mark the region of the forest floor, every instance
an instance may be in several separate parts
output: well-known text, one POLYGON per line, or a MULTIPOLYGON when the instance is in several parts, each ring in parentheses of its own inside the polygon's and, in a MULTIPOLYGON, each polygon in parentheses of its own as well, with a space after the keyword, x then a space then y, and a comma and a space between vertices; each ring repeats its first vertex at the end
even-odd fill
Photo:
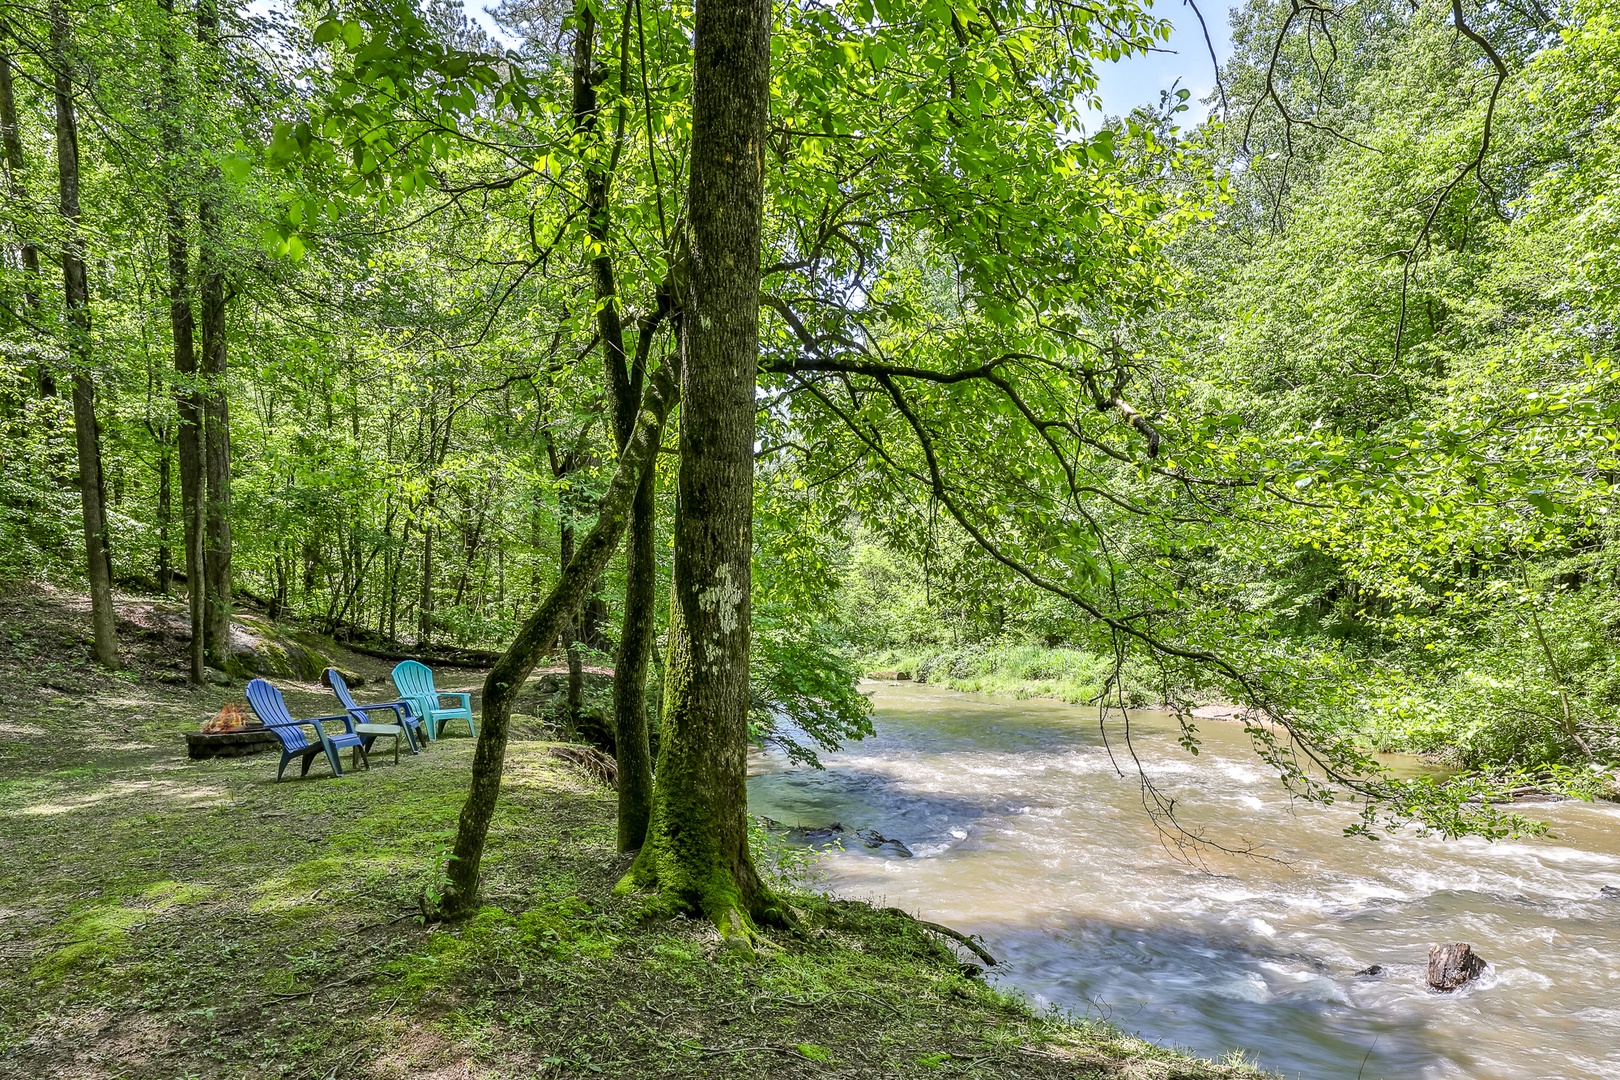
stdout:
MULTIPOLYGON (((1203 1063, 1100 1027, 1045 1018, 964 974, 950 950, 909 920, 801 891, 792 897, 806 924, 745 959, 724 950, 706 923, 645 919, 643 900, 612 894, 627 861, 615 852, 613 793, 549 753, 554 744, 528 737, 511 744, 501 802, 486 853, 485 909, 461 926, 422 925, 417 905, 453 835, 474 743, 463 735, 334 780, 320 762, 307 779, 273 783, 277 754, 191 762, 182 736, 241 693, 239 687, 184 688, 174 642, 139 622, 140 598, 121 598, 126 671, 106 674, 91 667, 82 597, 39 589, 0 597, 0 1000, 0 1078, 290 1077, 305 1080, 407 1077, 1128 1077, 1194 1080, 1257 1075, 1241 1066, 1203 1063)), ((296 714, 328 714, 333 703, 319 686, 279 680, 296 714)), ((347 653, 340 661, 371 679, 362 699, 379 700, 387 664, 347 653)), ((444 683, 475 688, 481 673, 445 670, 444 683)))

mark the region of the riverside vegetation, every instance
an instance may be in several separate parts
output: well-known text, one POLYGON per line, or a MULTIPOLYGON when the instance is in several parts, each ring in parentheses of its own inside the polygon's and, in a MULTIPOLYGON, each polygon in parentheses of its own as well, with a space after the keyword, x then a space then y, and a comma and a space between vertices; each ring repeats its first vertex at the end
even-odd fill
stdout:
MULTIPOLYGON (((506 934, 481 913, 502 882, 526 727, 514 705, 547 655, 566 665, 569 726, 618 759, 615 835, 584 910, 700 919, 744 968, 839 909, 799 899, 756 867, 745 794, 749 745, 779 745, 802 764, 872 731, 862 669, 889 665, 1097 701, 1104 721, 1139 702, 1237 706, 1257 757, 1295 797, 1356 805, 1355 838, 1407 827, 1495 838, 1541 831, 1511 800, 1525 788, 1591 797, 1620 760, 1620 567, 1615 560, 1620 298, 1620 22, 1609 4, 1383 0, 1346 7, 1250 0, 1231 13, 1231 47, 1204 102, 1177 88, 1119 117, 1097 117, 1099 66, 1163 48, 1173 28, 1146 0, 1001 2, 504 0, 478 23, 454 0, 0 4, 0 582, 83 593, 99 687, 155 692, 130 677, 134 609, 184 593, 186 632, 166 638, 175 674, 206 701, 211 681, 243 674, 232 618, 238 608, 379 654, 484 655, 479 736, 433 850, 411 848, 424 919, 506 934), (1373 754, 1394 746, 1442 756, 1456 768, 1445 776, 1394 776, 1373 754), (613 668, 610 700, 586 704, 585 666, 613 668)), ((52 822, 124 806, 95 787, 52 822)), ((145 907, 181 911, 180 893, 158 891, 145 907)))

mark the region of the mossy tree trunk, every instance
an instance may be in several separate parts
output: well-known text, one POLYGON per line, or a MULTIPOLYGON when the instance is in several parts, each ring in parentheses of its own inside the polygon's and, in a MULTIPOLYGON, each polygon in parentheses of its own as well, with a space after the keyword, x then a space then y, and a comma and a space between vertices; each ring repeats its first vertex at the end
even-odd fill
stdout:
POLYGON ((49 5, 50 35, 54 72, 55 131, 58 165, 60 210, 65 226, 62 261, 68 350, 73 359, 72 400, 84 537, 92 616, 94 657, 103 666, 117 668, 119 657, 111 590, 112 574, 95 387, 91 372, 90 307, 79 199, 80 177, 72 68, 72 27, 64 3, 55 0, 49 5))
POLYGON ((712 919, 726 937, 747 941, 753 921, 778 917, 751 861, 747 841, 745 789, 749 676, 752 494, 762 209, 762 152, 769 104, 770 0, 697 0, 694 34, 694 89, 689 193, 690 257, 681 297, 683 404, 669 653, 664 674, 663 722, 649 834, 623 886, 656 887, 669 909, 699 912, 712 919))
POLYGON ((649 381, 632 439, 622 454, 593 526, 577 545, 573 557, 549 593, 490 672, 483 686, 480 722, 468 796, 460 815, 457 837, 441 893, 427 905, 430 915, 457 919, 476 908, 481 857, 499 794, 512 703, 537 661, 579 609, 625 532, 632 502, 644 472, 653 466, 667 411, 679 394, 669 375, 660 369, 649 381))

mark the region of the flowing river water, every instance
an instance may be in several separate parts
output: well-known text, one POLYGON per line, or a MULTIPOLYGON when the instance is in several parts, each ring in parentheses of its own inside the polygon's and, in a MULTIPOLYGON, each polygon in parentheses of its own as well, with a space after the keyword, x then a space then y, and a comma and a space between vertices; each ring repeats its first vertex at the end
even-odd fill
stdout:
POLYGON ((1525 808, 1553 825, 1556 839, 1449 842, 1404 831, 1375 842, 1343 836, 1353 810, 1293 803, 1251 751, 1239 724, 1201 722, 1202 752, 1194 758, 1176 745, 1174 720, 1160 713, 1131 714, 1137 756, 1160 787, 1178 799, 1177 816, 1219 840, 1255 843, 1271 860, 1207 853, 1198 867, 1172 857, 1143 808, 1141 788, 1115 729, 1110 739, 1126 776, 1115 773, 1092 710, 1052 702, 993 700, 914 684, 873 684, 876 736, 823 758, 825 771, 793 766, 776 752, 755 755, 749 787, 750 810, 792 825, 872 829, 910 845, 909 859, 890 844, 871 850, 852 835, 819 868, 839 895, 875 900, 978 935, 1001 962, 991 976, 1043 1006, 1105 1019, 1149 1039, 1213 1057, 1241 1049, 1284 1076, 1320 1080, 1591 1080, 1620 1078, 1620 899, 1601 896, 1603 885, 1620 886, 1620 804, 1555 803, 1525 808), (1430 944, 1466 940, 1490 963, 1483 977, 1450 995, 1427 991, 1423 979, 1430 944))

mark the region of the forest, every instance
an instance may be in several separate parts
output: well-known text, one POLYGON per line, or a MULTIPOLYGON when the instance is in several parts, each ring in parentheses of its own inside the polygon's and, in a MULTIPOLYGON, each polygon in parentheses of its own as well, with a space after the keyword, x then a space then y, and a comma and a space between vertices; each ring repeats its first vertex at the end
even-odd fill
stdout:
MULTIPOLYGON (((1620 460, 1620 12, 1598 0, 1250 0, 1228 12, 1138 0, 783 0, 508 0, 471 14, 456 1, 0 0, 0 579, 13 680, 37 685, 51 649, 20 612, 69 603, 80 691, 108 701, 173 666, 172 708, 211 711, 262 670, 241 646, 243 619, 356 656, 474 671, 475 722, 442 786, 434 843, 398 856, 419 923, 499 936, 514 838, 536 678, 556 668, 547 738, 586 744, 613 764, 599 896, 712 926, 725 950, 765 958, 826 913, 781 879, 783 855, 750 814, 750 765, 767 754, 812 771, 875 733, 870 677, 1071 703, 1133 758, 1132 715, 1161 712, 1187 755, 1207 748, 1210 706, 1230 709, 1267 781, 1300 805, 1344 808, 1345 845, 1407 835, 1520 840, 1550 833, 1523 797, 1605 799, 1620 785, 1620 561, 1614 553, 1620 460), (1172 25, 1187 79, 1121 116, 1101 112, 1100 72, 1170 47, 1172 25), (172 608, 179 628, 153 661, 141 620, 172 608)), ((1141 816, 1183 857, 1227 857, 1138 758, 1141 816)), ((6 784, 28 784, 50 754, 20 742, 0 757, 6 784)), ((973 1051, 935 1061, 972 1075, 1023 1075, 973 1051)), ((601 910, 565 907, 551 917, 603 936, 601 910)), ((315 1051, 316 1075, 367 1074, 315 1051)), ((40 1036, 0 1025, 0 1047, 40 1036)))

